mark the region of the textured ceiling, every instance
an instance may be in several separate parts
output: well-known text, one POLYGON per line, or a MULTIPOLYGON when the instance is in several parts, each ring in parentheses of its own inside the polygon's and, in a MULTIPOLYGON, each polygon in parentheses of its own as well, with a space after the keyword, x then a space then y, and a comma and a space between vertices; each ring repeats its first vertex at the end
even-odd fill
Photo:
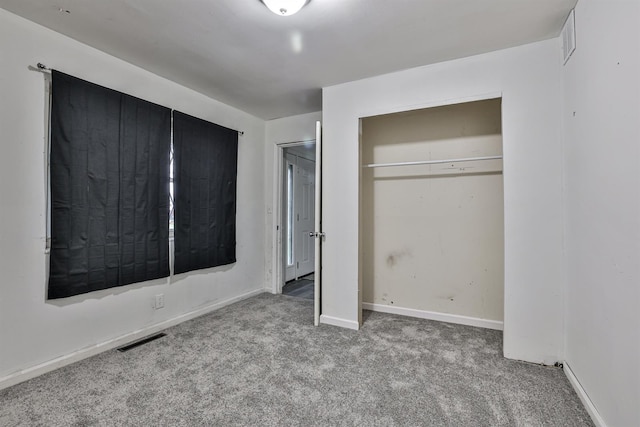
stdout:
POLYGON ((321 110, 321 88, 376 75, 520 45, 557 36, 565 19, 577 0, 313 0, 298 14, 288 17, 274 15, 258 0, 0 0, 0 7, 230 105, 264 119, 269 119, 321 110))

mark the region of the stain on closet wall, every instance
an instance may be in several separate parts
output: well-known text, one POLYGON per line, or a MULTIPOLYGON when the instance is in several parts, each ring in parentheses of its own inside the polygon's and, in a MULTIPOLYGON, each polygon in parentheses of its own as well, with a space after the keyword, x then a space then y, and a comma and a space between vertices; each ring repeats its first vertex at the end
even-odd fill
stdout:
MULTIPOLYGON (((502 159, 427 165, 363 168, 361 179, 361 263, 363 302, 460 315, 499 321, 503 321, 504 279, 504 235, 502 159)), ((501 116, 501 99, 495 99, 372 117, 362 119, 362 164, 467 158, 502 155, 501 116)))

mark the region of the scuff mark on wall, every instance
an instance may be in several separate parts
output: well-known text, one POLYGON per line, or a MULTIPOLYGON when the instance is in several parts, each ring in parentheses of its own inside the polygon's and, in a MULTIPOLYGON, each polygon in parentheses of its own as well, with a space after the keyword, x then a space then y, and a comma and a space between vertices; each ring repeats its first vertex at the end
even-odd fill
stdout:
POLYGON ((412 251, 411 251, 407 249, 403 249, 405 250, 397 251, 390 252, 386 259, 387 267, 392 268, 396 266, 403 258, 412 256, 412 251))

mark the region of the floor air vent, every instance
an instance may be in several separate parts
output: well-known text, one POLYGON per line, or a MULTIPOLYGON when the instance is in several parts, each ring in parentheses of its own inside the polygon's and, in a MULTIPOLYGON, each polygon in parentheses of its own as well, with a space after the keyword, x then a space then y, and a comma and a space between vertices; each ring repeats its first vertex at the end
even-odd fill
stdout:
POLYGON ((120 352, 125 352, 137 347, 143 345, 147 343, 163 337, 167 335, 164 333, 158 333, 153 335, 152 335, 133 342, 116 349, 120 352))

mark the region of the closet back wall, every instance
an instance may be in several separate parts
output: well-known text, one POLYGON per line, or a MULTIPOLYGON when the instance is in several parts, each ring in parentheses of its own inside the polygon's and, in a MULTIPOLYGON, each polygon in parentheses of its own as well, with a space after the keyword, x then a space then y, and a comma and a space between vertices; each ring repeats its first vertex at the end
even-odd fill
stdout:
MULTIPOLYGON (((465 316, 502 322, 504 294, 504 230, 502 160, 485 160, 428 165, 364 168, 362 175, 361 235, 363 287, 363 304, 374 304, 465 316)), ((493 156, 502 155, 501 118, 501 99, 488 100, 365 118, 362 122, 362 160, 364 164, 493 156)))

